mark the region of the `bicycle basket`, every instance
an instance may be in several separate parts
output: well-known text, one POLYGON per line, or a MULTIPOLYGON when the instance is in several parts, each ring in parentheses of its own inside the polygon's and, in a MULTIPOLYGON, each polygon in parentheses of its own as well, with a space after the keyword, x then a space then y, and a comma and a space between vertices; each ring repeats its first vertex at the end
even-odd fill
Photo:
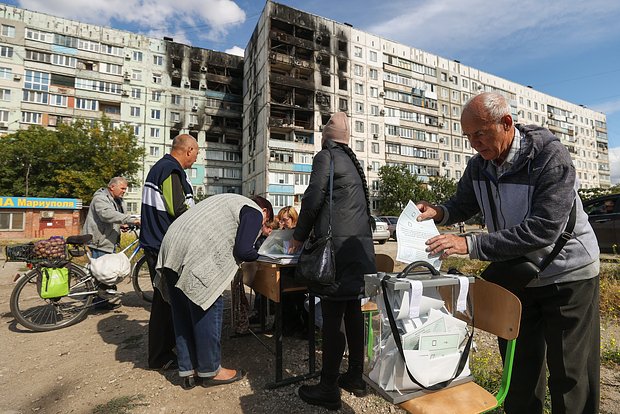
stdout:
POLYGON ((59 261, 63 260, 67 258, 66 245, 64 238, 60 236, 52 236, 50 239, 38 241, 34 243, 34 249, 35 259, 45 259, 55 261, 59 261))
POLYGON ((29 262, 36 258, 35 253, 35 248, 34 243, 29 243, 27 244, 22 244, 16 245, 6 246, 5 250, 7 262, 29 262))

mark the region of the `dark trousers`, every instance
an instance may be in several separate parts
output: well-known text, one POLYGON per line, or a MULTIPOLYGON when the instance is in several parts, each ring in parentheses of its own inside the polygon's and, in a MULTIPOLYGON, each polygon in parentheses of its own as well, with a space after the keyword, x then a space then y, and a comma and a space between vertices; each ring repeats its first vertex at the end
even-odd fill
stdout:
MULTIPOLYGON (((148 367, 157 369, 162 367, 171 360, 176 360, 176 356, 173 350, 176 344, 173 325, 172 314, 170 306, 163 298, 160 291, 154 288, 154 292, 149 322, 148 339, 148 367)), ((156 273, 155 269, 158 255, 158 251, 146 249, 144 251, 152 282, 156 273)))
POLYGON ((361 304, 359 299, 343 301, 333 301, 322 298, 321 302, 323 322, 322 335, 322 364, 321 383, 330 386, 337 386, 336 384, 345 347, 345 335, 349 350, 349 371, 359 373, 361 380, 364 358, 364 332, 363 317, 361 309, 361 304), (344 322, 345 332, 341 330, 343 318, 344 322))
MULTIPOLYGON (((546 367, 549 371, 549 387, 552 405, 552 414, 591 414, 599 412, 600 382, 600 332, 599 309, 599 277, 587 280, 558 284, 536 288, 528 288, 520 297, 522 304, 522 315, 519 335, 517 339, 514 364, 510 389, 504 404, 505 412, 509 414, 535 414, 543 412, 546 387, 546 367)), ((500 339, 500 350, 504 356, 506 342, 500 339)))

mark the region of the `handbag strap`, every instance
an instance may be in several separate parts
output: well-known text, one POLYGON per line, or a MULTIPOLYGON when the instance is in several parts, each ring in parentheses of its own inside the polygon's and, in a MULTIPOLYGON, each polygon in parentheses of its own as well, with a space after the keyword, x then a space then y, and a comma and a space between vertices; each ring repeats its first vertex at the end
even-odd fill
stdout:
MULTIPOLYGON (((572 238, 572 234, 576 220, 576 199, 573 202, 568 221, 565 228, 556 241, 553 249, 550 253, 541 263, 538 267, 541 272, 548 266, 559 253, 568 241, 572 238)), ((490 205, 492 218, 495 230, 499 229, 494 200, 490 184, 490 180, 487 176, 486 185, 488 198, 490 205)))
POLYGON ((330 156, 330 165, 329 188, 329 211, 328 232, 328 236, 332 236, 332 208, 333 190, 334 168, 334 163, 332 151, 328 148, 330 156))
MULTIPOLYGON (((381 281, 384 303, 390 326, 393 337, 405 366, 405 368, 410 379, 417 385, 423 389, 428 390, 439 390, 446 387, 461 374, 467 362, 473 338, 474 329, 472 329, 467 342, 459 360, 456 372, 452 378, 428 387, 427 387, 419 383, 411 373, 408 368, 402 346, 402 342, 393 314, 387 292, 387 281, 391 278, 387 274, 381 281)), ((472 319, 472 326, 473 324, 473 317, 472 319)))

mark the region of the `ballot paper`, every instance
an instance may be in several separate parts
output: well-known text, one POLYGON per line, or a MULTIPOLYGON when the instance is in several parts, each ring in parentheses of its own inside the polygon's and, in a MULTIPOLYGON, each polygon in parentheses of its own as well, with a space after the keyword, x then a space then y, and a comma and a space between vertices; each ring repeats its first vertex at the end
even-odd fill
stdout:
POLYGON ((402 212, 398 219, 396 232, 398 236, 397 245, 398 243, 396 260, 406 263, 410 263, 416 261, 424 261, 429 263, 436 269, 440 269, 441 265, 441 261, 438 255, 431 256, 426 250, 427 247, 426 242, 429 238, 440 234, 433 220, 427 220, 418 222, 416 219, 421 213, 413 202, 410 200, 408 204, 402 212))
POLYGON ((259 256, 258 260, 260 261, 283 264, 293 264, 297 263, 300 251, 296 254, 289 254, 288 251, 289 246, 294 230, 292 229, 284 229, 280 230, 273 230, 269 236, 264 241, 258 251, 259 256))

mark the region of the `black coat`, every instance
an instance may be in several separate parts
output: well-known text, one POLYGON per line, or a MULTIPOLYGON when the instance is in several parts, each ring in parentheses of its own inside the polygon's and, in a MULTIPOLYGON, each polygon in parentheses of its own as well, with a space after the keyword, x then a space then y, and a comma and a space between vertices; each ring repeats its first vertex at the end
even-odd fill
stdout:
POLYGON ((330 149, 334 159, 334 172, 332 218, 332 233, 335 252, 336 272, 336 281, 330 286, 315 285, 309 287, 312 292, 320 296, 337 300, 341 300, 364 297, 364 274, 376 272, 372 234, 362 180, 354 163, 341 146, 327 140, 320 152, 314 158, 309 185, 303 196, 300 213, 293 237, 297 240, 304 241, 309 237, 312 230, 317 238, 327 234, 329 219, 329 191, 330 149))

